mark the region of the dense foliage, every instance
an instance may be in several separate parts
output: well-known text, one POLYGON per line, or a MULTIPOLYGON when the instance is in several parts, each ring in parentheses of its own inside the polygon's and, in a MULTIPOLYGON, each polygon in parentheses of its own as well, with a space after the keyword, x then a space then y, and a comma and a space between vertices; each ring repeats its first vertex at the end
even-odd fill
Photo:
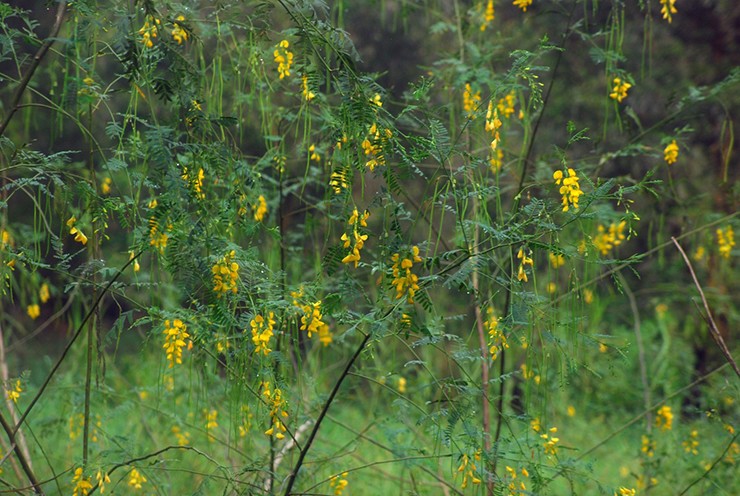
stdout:
POLYGON ((23 8, 0 4, 0 95, 0 369, 6 397, 2 411, 2 490, 15 493, 298 494, 737 494, 739 373, 730 334, 738 319, 737 249, 738 171, 733 134, 740 75, 733 49, 733 2, 716 0, 707 8, 672 0, 528 0, 315 2, 298 0, 228 2, 87 0, 23 8), (724 51, 686 34, 701 21, 727 40, 724 51), (712 60, 681 58, 694 50, 712 60))

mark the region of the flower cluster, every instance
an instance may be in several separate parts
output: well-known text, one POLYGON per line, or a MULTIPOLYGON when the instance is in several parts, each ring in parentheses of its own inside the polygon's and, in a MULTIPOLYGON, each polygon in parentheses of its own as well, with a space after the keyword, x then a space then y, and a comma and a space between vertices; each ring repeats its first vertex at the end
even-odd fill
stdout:
POLYGON ((677 13, 677 9, 675 8, 675 4, 676 0, 660 0, 660 4, 662 5, 661 10, 662 17, 670 23, 672 22, 672 15, 677 13))
POLYGON ((269 381, 262 382, 262 394, 265 398, 266 403, 270 408, 270 421, 271 427, 263 433, 268 436, 273 436, 278 439, 282 439, 285 437, 283 433, 287 431, 282 419, 288 418, 288 414, 286 410, 287 406, 287 402, 283 399, 281 389, 277 388, 271 389, 269 381))
POLYGON ((212 431, 218 428, 218 411, 214 409, 203 409, 203 415, 205 419, 205 423, 204 427, 209 441, 213 441, 215 438, 212 433, 212 431))
POLYGON ((734 233, 732 226, 729 225, 723 230, 719 228, 716 231, 719 248, 720 256, 726 259, 729 259, 733 248, 735 246, 734 233))
MULTIPOLYGON (((523 480, 519 479, 517 484, 518 475, 517 471, 513 468, 509 466, 505 467, 509 483, 507 487, 509 492, 508 491, 508 496, 523 496, 529 493, 526 493, 526 485, 523 480)), ((522 468, 520 472, 523 477, 529 477, 529 473, 526 468, 522 468)))
POLYGON ((666 163, 670 165, 676 162, 678 157, 679 148, 675 139, 674 139, 665 147, 664 152, 664 159, 666 163))
POLYGON ((413 246, 411 250, 410 258, 400 258, 400 253, 394 253, 391 259, 393 262, 392 271, 394 279, 392 283, 396 290, 396 298, 398 299, 406 295, 408 303, 413 303, 415 294, 420 288, 418 284, 418 276, 412 273, 413 264, 422 262, 419 252, 418 246, 413 246))
POLYGON ((551 252, 548 255, 551 266, 553 269, 557 269, 561 267, 565 264, 565 259, 564 255, 560 254, 556 254, 551 252))
POLYGON ((199 168, 198 172, 196 177, 190 177, 189 172, 187 167, 183 167, 183 173, 181 177, 184 181, 186 181, 195 193, 196 198, 203 199, 205 198, 205 194, 202 192, 202 188, 205 175, 203 168, 199 168))
POLYGON ((106 195, 110 194, 111 189, 112 179, 109 177, 105 177, 101 183, 101 194, 106 195))
POLYGON ((105 492, 106 485, 112 483, 108 473, 104 473, 98 470, 96 474, 96 479, 98 488, 101 494, 104 494, 105 492))
POLYGON ((239 265, 233 260, 236 255, 235 251, 233 249, 212 266, 213 282, 214 285, 213 290, 219 297, 228 292, 236 294, 238 290, 237 285, 239 278, 239 265))
POLYGON ((39 304, 34 303, 27 306, 27 314, 30 318, 34 320, 40 316, 40 308, 39 304))
POLYGON ((499 112, 498 108, 494 109, 493 102, 489 101, 487 109, 485 126, 485 130, 492 134, 491 150, 497 150, 500 140, 500 134, 499 130, 502 125, 502 122, 499 118, 498 112, 499 112))
MULTIPOLYGON (((171 34, 175 42, 179 45, 188 40, 188 34, 177 22, 173 22, 173 28, 171 34)), ((178 15, 175 20, 183 22, 186 18, 182 15, 178 15)))
POLYGON ((691 432, 687 440, 683 441, 682 444, 686 453, 690 453, 694 455, 698 455, 698 448, 699 444, 698 437, 698 431, 694 429, 691 432))
POLYGON ((525 266, 528 265, 533 269, 533 260, 525 251, 522 246, 518 252, 517 257, 520 261, 517 278, 519 281, 528 282, 528 277, 525 270, 525 266))
POLYGON ((624 231, 626 225, 626 221, 622 221, 618 223, 611 223, 607 229, 604 225, 599 225, 597 228, 598 234, 594 237, 593 242, 594 246, 605 256, 613 249, 621 244, 626 238, 624 231))
POLYGON ((21 386, 21 382, 19 378, 15 384, 14 388, 7 389, 5 390, 7 399, 17 404, 20 397, 20 394, 23 390, 21 386))
POLYGON ((494 9, 494 0, 488 0, 486 6, 484 13, 484 21, 480 27, 480 31, 485 31, 490 24, 495 18, 494 9))
POLYGON ((508 349, 509 345, 506 337, 499 325, 499 319, 494 314, 493 309, 489 307, 487 311, 488 317, 485 323, 486 328, 488 329, 489 341, 489 352, 493 361, 497 360, 498 353, 504 349, 508 349))
POLYGON ((516 95, 515 91, 512 90, 505 96, 498 101, 497 106, 498 111, 507 119, 511 117, 515 110, 516 95))
POLYGON ((70 235, 75 235, 74 240, 79 242, 85 246, 88 240, 88 239, 83 232, 78 229, 74 224, 78 221, 74 215, 68 219, 66 223, 70 230, 70 235))
POLYGON ((526 12, 528 7, 532 4, 533 0, 514 0, 512 4, 522 9, 523 12, 526 12))
POLYGON ((476 118, 475 112, 480 104, 481 100, 481 96, 480 91, 473 92, 470 83, 466 83, 465 88, 463 94, 463 109, 466 113, 468 118, 472 120, 476 118))
POLYGON ((392 133, 389 129, 381 130, 378 125, 373 123, 368 132, 368 136, 363 140, 362 145, 364 153, 368 158, 366 165, 372 172, 375 167, 385 165, 386 161, 383 152, 383 146, 385 142, 392 137, 392 133))
MULTIPOLYGON (((323 316, 321 310, 321 302, 320 300, 311 304, 304 305, 298 304, 294 299, 294 305, 301 309, 303 313, 301 320, 300 330, 305 330, 310 339, 313 333, 317 333, 322 344, 326 346, 332 342, 332 336, 330 332, 329 327, 323 320, 323 316)), ((299 295, 296 293, 291 293, 295 298, 299 295)))
MULTIPOLYGON (((461 458, 461 462, 456 473, 463 473, 463 478, 461 488, 464 489, 468 486, 468 482, 472 482, 474 484, 481 484, 481 479, 477 477, 475 472, 477 468, 474 462, 470 460, 469 456, 467 454, 463 454, 461 458)), ((473 460, 480 461, 480 453, 478 450, 473 456, 473 460)))
POLYGON ((627 82, 622 80, 621 78, 615 77, 613 80, 613 87, 612 92, 608 95, 613 99, 620 103, 628 96, 627 93, 632 86, 631 84, 627 82))
POLYGON ((330 487, 334 489, 334 496, 340 496, 348 484, 347 477, 349 472, 344 472, 341 474, 330 477, 330 487))
POLYGON ((168 234, 159 230, 159 222, 153 217, 149 219, 150 234, 149 232, 150 240, 150 245, 156 248, 162 254, 163 254, 168 242, 168 234))
POLYGON ((275 323, 273 312, 269 312, 267 319, 258 314, 250 322, 252 336, 252 340, 255 345, 255 353, 257 354, 261 353, 267 356, 272 350, 268 347, 269 341, 273 335, 273 331, 275 323))
POLYGON ((72 482, 74 484, 73 491, 73 496, 85 496, 89 494, 93 487, 91 481, 91 477, 85 477, 83 471, 83 467, 79 467, 75 469, 75 470, 72 482))
POLYGON ((256 204, 252 206, 254 220, 257 222, 262 222, 264 218, 267 213, 267 205, 265 197, 261 194, 258 199, 256 204))
POLYGON ((348 264, 353 263, 356 269, 361 258, 360 252, 364 246, 364 242, 368 239, 368 234, 361 234, 360 227, 367 227, 367 218, 371 215, 366 209, 361 216, 355 207, 348 221, 348 225, 352 228, 352 235, 344 233, 340 239, 344 242, 343 247, 348 248, 352 247, 349 253, 342 259, 342 263, 348 264))
POLYGON ((301 78, 302 82, 302 95, 306 101, 310 101, 315 98, 316 94, 309 89, 308 80, 308 76, 304 73, 301 78))
POLYGON ((563 212, 567 212, 571 206, 577 210, 579 207, 579 199, 583 192, 580 187, 579 183, 579 179, 575 170, 571 168, 567 168, 567 176, 565 176, 562 170, 557 170, 552 174, 556 184, 561 186, 559 192, 562 196, 563 212))
POLYGON ((620 487, 617 492, 614 493, 614 496, 634 496, 636 495, 636 491, 634 488, 620 487))
POLYGON ((656 446, 655 440, 646 435, 642 435, 641 440, 641 452, 645 454, 649 458, 654 457, 656 446))
POLYGON ((170 429, 175 438, 178 445, 183 446, 188 445, 190 440, 190 433, 186 431, 183 432, 179 426, 175 425, 170 429))
POLYGON ((166 353, 166 357, 169 362, 169 368, 173 368, 175 364, 182 364, 182 350, 186 345, 186 340, 191 336, 187 332, 187 326, 179 319, 175 319, 171 321, 169 319, 165 321, 163 333, 165 336, 165 343, 163 347, 166 353))
POLYGON ((278 66, 279 79, 281 80, 290 75, 290 68, 293 62, 294 54, 289 49, 289 42, 284 39, 277 44, 273 53, 275 62, 278 66))
POLYGON ((349 182, 347 178, 347 172, 345 168, 340 168, 333 171, 330 178, 330 185, 333 189, 336 194, 340 194, 343 190, 349 188, 349 182))
POLYGON ((153 39, 157 37, 158 27, 162 22, 158 19, 157 19, 152 16, 147 16, 144 24, 137 33, 142 36, 141 43, 147 48, 151 48, 153 45, 153 39))
POLYGON ((672 428, 673 414, 670 406, 664 405, 657 411, 655 422, 656 427, 664 431, 671 430, 672 428))
POLYGON ((128 485, 136 490, 142 489, 142 485, 148 481, 136 468, 132 468, 131 473, 130 471, 129 476, 128 485))
POLYGON ((553 436, 557 431, 557 427, 552 427, 548 430, 550 434, 544 433, 540 436, 543 440, 543 445, 545 454, 551 455, 555 455, 557 454, 559 438, 553 436))

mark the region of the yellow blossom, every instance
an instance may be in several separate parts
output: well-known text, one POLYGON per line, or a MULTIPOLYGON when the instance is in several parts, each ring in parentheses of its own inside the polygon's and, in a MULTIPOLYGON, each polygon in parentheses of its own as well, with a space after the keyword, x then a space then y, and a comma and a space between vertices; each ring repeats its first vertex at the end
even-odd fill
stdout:
POLYGON ((303 74, 301 80, 302 78, 302 94, 305 100, 306 101, 310 101, 315 98, 316 94, 309 89, 308 82, 308 76, 305 74, 303 74))
POLYGON ((232 250, 222 257, 212 266, 213 282, 214 285, 213 290, 219 298, 228 292, 238 293, 239 271, 239 264, 233 260, 237 254, 232 250))
POLYGON ((512 4, 522 9, 523 12, 526 12, 528 7, 532 4, 533 0, 514 0, 512 4))
POLYGON ((375 122, 370 128, 368 132, 368 136, 364 139, 361 145, 365 155, 369 157, 365 164, 372 172, 376 166, 385 165, 386 161, 383 152, 383 146, 392 136, 392 132, 388 129, 382 130, 375 122))
POLYGON ((383 105, 383 103, 380 94, 376 93, 371 100, 370 100, 372 104, 378 107, 382 107, 383 105))
POLYGON ((547 284, 546 290, 548 294, 555 294, 557 291, 557 285, 555 282, 551 282, 547 284))
POLYGON ((485 31, 490 24, 495 18, 494 7, 494 0, 487 0, 486 6, 484 14, 484 21, 480 27, 480 31, 485 31))
POLYGON ((20 397, 20 393, 23 391, 20 379, 18 379, 15 384, 14 388, 5 390, 7 399, 17 404, 20 397))
POLYGON ((300 330, 305 330, 309 338, 311 338, 313 333, 317 333, 320 341, 325 347, 332 342, 332 336, 330 332, 329 327, 323 320, 323 315, 321 311, 321 300, 309 305, 299 305, 303 312, 303 316, 301 318, 301 323, 300 330))
POLYGON ((218 416, 218 411, 214 409, 204 409, 203 414, 205 418, 205 429, 207 437, 209 441, 213 441, 215 438, 212 433, 219 425, 217 420, 218 416))
POLYGON ((262 222, 264 218, 267 213, 267 205, 265 197, 261 194, 258 198, 257 204, 253 205, 252 207, 254 215, 254 220, 257 222, 262 222))
POLYGON ((732 226, 728 225, 723 231, 720 227, 716 231, 716 232, 719 249, 719 253, 722 258, 729 259, 733 248, 735 246, 734 233, 732 226))
POLYGON ((30 318, 34 320, 40 316, 40 306, 37 304, 32 304, 27 306, 27 314, 30 318))
POLYGON ((657 411, 655 422, 656 427, 664 431, 671 430, 672 428, 673 414, 670 406, 664 405, 657 411))
POLYGON ((599 346, 599 352, 601 353, 605 353, 608 351, 608 347, 607 345, 603 343, 599 343, 598 348, 599 346))
POLYGON ((91 477, 84 477, 82 466, 75 469, 75 470, 72 482, 74 484, 73 491, 73 496, 87 496, 93 487, 91 481, 91 477))
POLYGON ((70 230, 70 235, 75 235, 74 240, 86 245, 88 238, 84 235, 85 234, 74 226, 77 220, 75 216, 72 216, 66 223, 70 230))
POLYGON ((110 193, 111 189, 112 179, 109 177, 105 177, 102 182, 101 185, 101 192, 103 195, 107 195, 110 193))
POLYGON ((290 75, 290 68, 293 62, 294 54, 289 49, 289 43, 287 40, 283 40, 278 43, 273 53, 274 60, 278 65, 279 78, 281 80, 290 75))
POLYGON ((556 254, 551 252, 548 255, 551 266, 553 269, 557 269, 561 267, 565 264, 565 259, 564 255, 560 254, 556 254))
POLYGON ((410 258, 400 258, 400 253, 394 253, 391 259, 393 261, 392 272, 394 277, 392 284, 396 290, 396 299, 400 298, 406 295, 408 303, 414 303, 413 299, 416 293, 420 288, 418 284, 418 276, 411 271, 414 263, 418 263, 422 261, 419 255, 419 250, 418 246, 413 246, 411 250, 410 258))
POLYGON ((632 86, 629 82, 624 81, 620 78, 617 77, 613 79, 613 89, 609 96, 613 99, 620 103, 628 96, 627 93, 632 86))
POLYGON ((590 305, 593 301, 594 295, 592 290, 588 289, 584 289, 583 292, 583 298, 585 303, 590 305))
POLYGON ((532 429, 536 432, 540 432, 541 430, 541 424, 539 418, 535 418, 531 420, 530 425, 532 429))
POLYGON ((108 473, 104 473, 98 470, 96 474, 97 485, 99 490, 101 494, 105 494, 106 485, 111 483, 110 477, 109 477, 108 473))
POLYGON ((43 283, 40 288, 39 293, 39 297, 42 304, 46 303, 50 298, 50 293, 48 284, 44 283, 43 283))
POLYGON ((347 172, 343 167, 332 172, 330 179, 330 185, 333 189, 336 194, 340 194, 343 190, 349 188, 349 182, 347 178, 347 172))
POLYGON ((557 454, 559 439, 558 437, 554 437, 554 435, 557 431, 557 427, 552 427, 549 429, 549 433, 544 433, 540 436, 543 440, 543 446, 545 454, 551 455, 555 455, 557 454))
POLYGON ((525 251, 522 246, 518 252, 517 257, 520 261, 517 278, 519 281, 528 282, 528 277, 525 270, 525 266, 528 265, 533 268, 533 259, 525 253, 525 251))
POLYGON ((670 165, 676 162, 678 157, 679 148, 675 139, 665 147, 664 152, 664 159, 666 163, 670 165))
POLYGON ((476 118, 475 112, 480 104, 481 98, 480 91, 473 93, 470 83, 466 83, 465 88, 463 94, 463 108, 466 113, 468 118, 472 120, 476 118))
POLYGON ((656 444, 655 440, 646 435, 642 435, 641 440, 641 452, 645 454, 647 457, 651 458, 655 455, 656 444))
POLYGON ((141 489, 143 484, 147 482, 147 479, 141 474, 139 472, 136 468, 133 468, 129 474, 128 485, 132 487, 133 489, 137 490, 141 489))
POLYGON ((600 251, 602 255, 608 255, 612 249, 622 244, 626 237, 624 230, 626 226, 626 221, 622 221, 618 223, 611 223, 608 228, 600 224, 597 228, 598 233, 593 240, 594 246, 600 251))
POLYGON ((340 496, 348 484, 347 477, 349 472, 343 472, 342 474, 333 476, 330 479, 330 485, 334 490, 334 496, 340 496))
MULTIPOLYGON (((173 23, 173 28, 171 32, 174 41, 179 45, 188 40, 188 33, 176 22, 173 23)), ((176 21, 184 21, 185 19, 184 15, 180 15, 176 17, 176 21)))
POLYGON ((263 433, 268 436, 273 436, 279 440, 285 437, 283 433, 287 430, 284 424, 284 419, 288 419, 287 407, 287 403, 283 397, 281 389, 277 388, 271 389, 269 382, 262 382, 262 394, 271 410, 269 411, 271 427, 263 433))
POLYGON ((499 318, 495 316, 493 308, 489 307, 487 310, 487 319, 484 326, 488 331, 489 340, 488 345, 489 351, 492 361, 495 361, 498 357, 498 353, 503 350, 509 348, 507 338, 500 326, 499 318))
POLYGON ((353 263, 356 269, 361 258, 360 252, 364 246, 364 242, 368 239, 368 235, 360 232, 360 227, 367 227, 367 219, 370 214, 366 210, 361 217, 356 207, 348 220, 348 224, 351 228, 351 234, 344 233, 341 238, 344 248, 351 248, 350 252, 342 259, 342 263, 353 263))
POLYGON ((704 246, 698 246, 692 257, 696 262, 701 262, 704 260, 706 253, 704 246))
POLYGON ((159 253, 163 254, 168 242, 168 233, 159 231, 159 222, 153 217, 149 219, 150 234, 150 245, 158 249, 159 253))
POLYGON ((698 448, 699 444, 698 437, 698 430, 692 430, 687 440, 683 441, 682 445, 683 445, 686 453, 690 453, 694 455, 698 455, 698 448))
POLYGON ((636 491, 637 490, 624 487, 620 487, 617 492, 614 492, 615 496, 634 496, 636 495, 636 491))
POLYGON ((576 410, 574 406, 570 405, 567 408, 566 412, 569 417, 574 417, 576 414, 576 410))
MULTIPOLYGON (((463 454, 461 458, 461 462, 456 473, 463 473, 463 478, 461 488, 464 489, 467 487, 469 481, 475 484, 481 484, 481 479, 476 474, 477 467, 473 461, 472 462, 467 454, 463 454)), ((476 452, 473 456, 474 460, 480 460, 480 452, 476 452)))
POLYGON ((144 24, 138 32, 142 37, 141 40, 142 44, 147 48, 151 48, 153 45, 153 38, 157 38, 158 27, 162 22, 158 19, 157 19, 152 16, 147 16, 144 24))
MULTIPOLYGON (((140 265, 138 261, 138 259, 136 259, 133 264, 133 268, 134 272, 139 272, 140 270, 140 265)), ((129 260, 130 260, 134 259, 135 255, 135 251, 131 250, 129 252, 129 260)))
POLYGON ((316 151, 316 146, 312 143, 309 147, 308 151, 310 155, 309 159, 316 162, 320 162, 321 160, 320 154, 316 151))
POLYGON ((497 105, 497 109, 506 119, 510 118, 513 114, 515 110, 516 94, 514 90, 512 90, 505 96, 498 101, 497 105))
POLYGON ((556 170, 553 175, 556 185, 561 185, 559 192, 562 196, 563 211, 567 212, 571 206, 577 210, 579 207, 579 199, 583 192, 580 187, 579 182, 579 178, 575 170, 571 168, 567 168, 567 178, 564 174, 562 170, 556 170))
POLYGON ((186 341, 190 336, 187 332, 187 326, 179 319, 165 321, 163 333, 165 336, 165 343, 163 347, 166 353, 166 357, 169 363, 169 368, 173 368, 175 364, 182 364, 182 350, 186 345, 186 341))
POLYGON ((403 377, 399 377, 398 380, 397 388, 399 393, 403 394, 406 392, 407 380, 403 377))
POLYGON ((273 335, 273 331, 275 323, 273 312, 269 312, 267 320, 261 315, 256 315, 254 319, 251 320, 250 324, 252 336, 252 340, 255 346, 255 353, 257 354, 261 353, 267 356, 272 350, 268 348, 269 342, 273 335))
POLYGON ((661 12, 663 19, 666 19, 670 24, 672 21, 672 15, 677 13, 677 9, 675 8, 675 4, 676 0, 660 0, 661 8, 661 12))

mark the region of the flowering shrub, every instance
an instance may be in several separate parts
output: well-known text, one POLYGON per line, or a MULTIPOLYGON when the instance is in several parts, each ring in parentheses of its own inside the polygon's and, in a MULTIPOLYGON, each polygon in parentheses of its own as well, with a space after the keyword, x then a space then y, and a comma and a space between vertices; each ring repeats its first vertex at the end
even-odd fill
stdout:
POLYGON ((3 4, 0 146, 0 364, 5 395, 3 477, 7 490, 87 494, 117 490, 166 494, 393 494, 404 491, 458 494, 635 494, 731 488, 739 449, 736 364, 729 336, 739 294, 734 231, 737 221, 732 115, 740 72, 719 63, 710 76, 693 60, 667 65, 692 29, 674 0, 630 4, 544 0, 452 2, 247 2, 208 4, 113 1, 105 5, 59 1, 53 22, 43 23, 38 13, 3 4), (687 303, 699 290, 700 311, 687 303))

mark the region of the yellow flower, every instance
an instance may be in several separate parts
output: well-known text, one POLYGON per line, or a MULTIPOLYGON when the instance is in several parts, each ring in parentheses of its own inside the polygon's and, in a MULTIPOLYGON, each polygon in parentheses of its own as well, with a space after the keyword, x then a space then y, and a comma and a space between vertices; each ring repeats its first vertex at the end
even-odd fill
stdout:
POLYGON ((110 193, 112 180, 110 177, 105 177, 107 178, 104 178, 101 184, 101 192, 103 195, 107 195, 110 193))
POLYGON ((584 289, 583 292, 583 298, 585 303, 590 305, 593 301, 594 295, 592 290, 588 289, 584 289))
MULTIPOLYGON (((136 272, 140 271, 140 265, 138 261, 138 259, 137 259, 135 260, 134 261, 133 268, 134 272, 136 272)), ((130 258, 129 256, 129 260, 133 259, 135 255, 135 251, 131 250, 129 252, 130 258)))
POLYGON ((622 244, 622 243, 626 238, 624 231, 626 225, 626 221, 622 221, 618 223, 611 223, 608 229, 601 225, 597 227, 598 234, 594 237, 593 242, 594 246, 600 251, 602 255, 607 255, 614 248, 622 244))
POLYGON ((265 197, 261 194, 258 198, 257 204, 253 205, 252 207, 254 215, 254 220, 257 222, 263 222, 264 218, 268 211, 265 197))
MULTIPOLYGON (((188 33, 176 22, 173 23, 173 28, 171 32, 174 41, 179 45, 188 40, 188 33)), ((180 15, 176 17, 176 21, 184 21, 185 19, 184 15, 180 15)))
POLYGON ((481 24, 480 29, 481 31, 485 31, 490 24, 495 18, 494 9, 494 0, 488 0, 486 6, 484 14, 484 22, 481 24))
POLYGON ((628 96, 627 93, 632 86, 629 82, 624 81, 620 78, 613 78, 613 89, 609 96, 613 99, 620 103, 628 96))
POLYGON ((664 431, 671 430, 672 428, 673 415, 670 406, 664 405, 657 412, 655 423, 656 427, 664 431))
POLYGON ((678 13, 676 7, 675 9, 675 4, 676 0, 660 0, 660 4, 662 5, 661 10, 662 17, 670 23, 672 22, 672 14, 678 13))
POLYGON ((497 109, 507 120, 514 113, 515 109, 514 109, 516 98, 516 94, 514 90, 512 90, 504 97, 499 100, 497 104, 497 109))
POLYGON ((641 440, 641 452, 645 454, 647 457, 652 458, 654 455, 656 447, 656 442, 647 435, 642 435, 641 440))
MULTIPOLYGON (((475 484, 481 484, 481 479, 475 475, 476 467, 475 463, 471 461, 467 454, 463 454, 461 458, 461 463, 456 473, 463 473, 463 478, 461 488, 464 489, 467 487, 469 481, 475 484)), ((480 452, 476 452, 472 457, 476 460, 480 460, 480 452)))
POLYGON ((553 269, 557 269, 561 267, 565 264, 565 259, 564 255, 560 254, 556 254, 551 252, 549 254, 549 258, 551 266, 553 269))
POLYGON ((359 227, 367 227, 367 219, 370 215, 367 210, 360 217, 358 210, 355 208, 348 221, 349 226, 352 227, 352 234, 344 233, 341 238, 344 248, 349 248, 354 243, 353 247, 347 255, 342 259, 342 263, 353 263, 356 269, 361 258, 360 252, 364 246, 364 242, 368 239, 368 234, 360 234, 359 227), (354 240, 349 240, 351 235, 354 240))
POLYGON ((574 406, 570 405, 567 408, 567 415, 570 417, 574 417, 576 414, 576 410, 574 406))
POLYGON ((309 147, 308 151, 310 155, 309 159, 316 162, 320 162, 321 160, 320 154, 316 151, 316 146, 312 143, 309 147))
POLYGON ((141 474, 139 472, 136 468, 133 468, 129 474, 129 478, 128 485, 137 490, 141 489, 143 484, 147 482, 147 479, 141 474))
POLYGON ((37 304, 32 304, 27 306, 27 313, 30 318, 34 320, 40 316, 40 306, 37 304))
POLYGON ((103 473, 98 469, 96 476, 97 484, 101 494, 105 494, 105 488, 106 484, 112 483, 108 474, 109 473, 103 473))
POLYGON ((366 161, 366 165, 372 172, 377 165, 385 165, 385 158, 383 152, 383 146, 392 136, 392 132, 388 129, 383 130, 373 123, 368 132, 368 136, 364 139, 361 145, 365 155, 370 158, 366 161))
POLYGON ((679 148, 675 139, 665 147, 664 152, 664 159, 666 163, 670 165, 676 162, 678 157, 679 148))
POLYGON ((279 78, 281 80, 290 75, 290 68, 293 62, 294 54, 289 51, 289 42, 286 40, 281 40, 273 52, 274 60, 278 65, 279 78))
POLYGON ((169 363, 169 368, 173 368, 175 364, 182 364, 182 350, 186 345, 186 341, 190 336, 187 332, 187 327, 179 318, 172 321, 166 319, 163 332, 165 336, 165 343, 163 347, 166 353, 166 357, 169 363))
POLYGON ((383 103, 380 94, 376 93, 370 101, 371 101, 371 103, 378 107, 382 107, 383 105, 383 103))
POLYGON ((463 94, 463 108, 466 113, 468 118, 472 120, 476 118, 475 112, 480 104, 481 98, 480 91, 473 93, 470 83, 466 83, 465 88, 463 94))
POLYGON ((321 300, 309 305, 299 305, 303 313, 301 320, 300 330, 305 330, 309 338, 311 338, 314 332, 318 334, 320 342, 325 346, 326 346, 332 342, 332 336, 330 332, 329 327, 323 320, 323 315, 321 311, 321 300))
POLYGON ((553 436, 557 431, 557 427, 551 427, 549 430, 550 434, 545 433, 540 436, 543 440, 543 446, 545 454, 551 455, 555 455, 557 454, 559 438, 553 436))
POLYGON ((70 235, 75 235, 74 240, 86 245, 88 238, 79 230, 74 226, 77 220, 75 216, 72 216, 66 223, 70 230, 70 235))
POLYGON ((268 436, 273 436, 279 440, 285 437, 283 433, 287 431, 283 420, 288 418, 287 407, 287 402, 282 396, 282 391, 278 388, 271 389, 269 382, 262 382, 262 394, 265 398, 267 404, 270 408, 270 419, 271 427, 264 432, 268 436))
POLYGON ((147 48, 151 48, 153 45, 153 38, 157 38, 158 27, 161 23, 159 19, 157 19, 152 16, 147 16, 144 24, 138 32, 142 37, 140 42, 147 48))
POLYGON ((15 384, 14 388, 5 390, 7 399, 17 404, 19 397, 20 399, 20 394, 23 390, 21 386, 21 382, 19 378, 15 384))
POLYGON ((74 486, 73 491, 73 496, 84 496, 88 495, 91 489, 93 488, 90 477, 84 477, 82 467, 75 468, 75 470, 72 482, 73 482, 74 486))
POLYGON ((533 0, 514 0, 512 4, 522 9, 523 12, 526 12, 528 7, 532 4, 533 0))
POLYGON ((575 170, 571 168, 567 168, 567 178, 564 174, 562 170, 556 170, 553 175, 556 185, 561 185, 559 192, 562 196, 563 211, 567 212, 571 205, 576 211, 579 207, 579 199, 583 192, 580 187, 579 183, 579 179, 575 170))
POLYGON ((404 394, 406 391, 407 380, 403 377, 399 377, 398 380, 397 388, 399 393, 404 394))
POLYGON ((528 282, 528 278, 525 270, 525 266, 528 265, 533 268, 533 259, 526 254, 524 249, 525 248, 521 247, 517 254, 517 258, 521 261, 519 266, 517 278, 519 281, 528 282))
POLYGON ((698 448, 699 444, 698 437, 698 430, 692 430, 687 440, 683 441, 682 445, 683 445, 686 453, 690 453, 694 455, 698 455, 698 448))
POLYGON ((719 253, 722 258, 729 259, 733 248, 735 246, 734 233, 732 226, 729 225, 723 230, 719 227, 716 231, 719 249, 719 253))
POLYGON ((219 298, 228 292, 238 293, 239 272, 240 268, 238 263, 232 260, 236 257, 236 251, 232 250, 222 257, 212 266, 213 281, 214 285, 213 290, 219 298))
POLYGON ((392 284, 396 290, 396 299, 400 298, 407 295, 407 302, 411 304, 416 293, 420 288, 418 284, 418 276, 411 271, 414 263, 418 263, 422 261, 419 255, 419 250, 418 246, 412 246, 410 258, 400 258, 400 253, 394 253, 391 259, 393 261, 392 272, 394 277, 392 284))
POLYGON ((342 474, 333 476, 330 479, 330 485, 334 490, 334 496, 340 496, 348 484, 347 478, 348 472, 343 472, 342 474))
POLYGON ((305 73, 302 76, 302 94, 304 98, 306 101, 310 101, 316 97, 315 93, 309 89, 308 82, 308 77, 305 73))
POLYGON ((620 487, 617 492, 614 492, 615 496, 634 496, 636 495, 636 491, 635 489, 631 489, 624 487, 620 487))
POLYGON ((269 341, 273 335, 273 331, 275 323, 273 312, 269 312, 268 318, 266 319, 261 315, 256 315, 255 318, 251 320, 250 324, 252 335, 252 340, 255 345, 255 353, 257 354, 261 353, 267 356, 272 350, 268 347, 269 341))
POLYGON ((50 298, 50 293, 48 284, 44 283, 43 283, 39 291, 39 297, 42 304, 46 303, 50 298))
POLYGON ((706 252, 705 248, 702 246, 698 246, 692 258, 697 262, 701 262, 705 259, 706 252))
POLYGON ((499 326, 499 320, 494 313, 493 308, 489 307, 487 311, 488 318, 483 326, 488 329, 489 340, 488 345, 492 361, 495 361, 498 357, 498 353, 503 350, 509 348, 507 338, 503 331, 499 326))

